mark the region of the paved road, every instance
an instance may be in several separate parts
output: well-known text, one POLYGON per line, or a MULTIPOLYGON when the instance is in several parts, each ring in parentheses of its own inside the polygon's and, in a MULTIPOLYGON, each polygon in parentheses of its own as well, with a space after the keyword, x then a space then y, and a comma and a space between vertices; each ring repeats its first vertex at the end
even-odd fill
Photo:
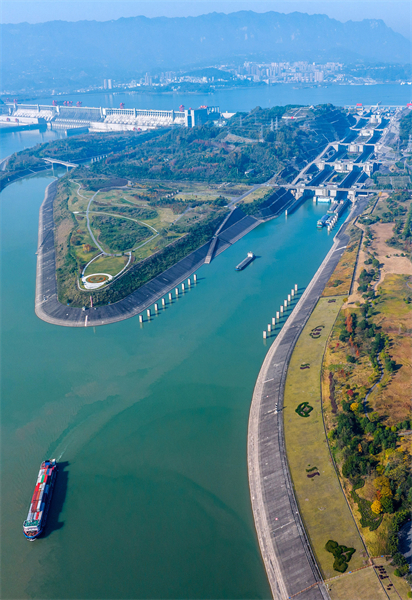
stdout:
MULTIPOLYGON (((297 594, 300 600, 324 600, 329 598, 305 532, 295 498, 287 462, 284 439, 282 411, 284 388, 289 360, 298 338, 346 247, 349 237, 345 232, 346 221, 335 237, 335 243, 297 304, 268 352, 258 377, 254 391, 249 419, 248 442, 248 465, 250 490, 256 529, 263 558, 273 596, 277 600, 284 600, 297 594), (277 402, 279 411, 274 411, 277 402)), ((352 210, 350 219, 362 212, 368 201, 362 198, 352 210)))
MULTIPOLYGON (((265 186, 268 182, 266 182, 262 184, 257 184, 252 187, 252 188, 241 195, 233 198, 229 203, 228 206, 231 207, 236 204, 261 187, 265 186)), ((271 181, 272 177, 268 180, 271 181)))
MULTIPOLYGON (((54 234, 53 201, 57 191, 57 180, 47 187, 44 200, 40 208, 39 223, 39 238, 36 281, 35 311, 38 317, 47 322, 58 325, 72 327, 93 326, 105 325, 127 319, 140 314, 181 283, 204 264, 212 240, 207 243, 159 275, 125 298, 113 304, 85 309, 71 307, 61 304, 58 300, 57 291, 54 234)), ((251 217, 245 217, 235 222, 228 221, 228 227, 223 230, 217 241, 214 253, 215 257, 259 224, 259 221, 251 217)), ((84 292, 85 304, 89 305, 89 298, 90 292, 84 292)))
MULTIPOLYGON (((88 203, 86 211, 86 215, 87 227, 90 235, 94 243, 103 255, 107 256, 107 254, 97 241, 91 229, 90 222, 89 218, 90 206, 93 201, 95 197, 99 192, 101 190, 99 190, 95 192, 95 193, 90 199, 88 203)), ((87 199, 85 197, 80 194, 78 189, 77 193, 80 196, 85 199, 87 199)), ((79 185, 79 190, 80 188, 80 183, 79 185)))

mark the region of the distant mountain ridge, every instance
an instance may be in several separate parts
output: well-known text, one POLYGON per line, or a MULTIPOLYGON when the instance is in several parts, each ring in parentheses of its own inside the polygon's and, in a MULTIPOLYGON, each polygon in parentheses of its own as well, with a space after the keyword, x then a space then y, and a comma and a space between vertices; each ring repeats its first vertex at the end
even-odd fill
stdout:
POLYGON ((260 13, 242 11, 228 14, 212 13, 196 17, 174 18, 159 17, 150 19, 142 16, 103 22, 89 21, 70 22, 52 21, 40 24, 1 24, 3 88, 13 87, 12 83, 20 81, 21 85, 33 85, 40 78, 71 79, 75 81, 97 80, 106 77, 117 79, 132 77, 144 71, 157 70, 174 70, 186 67, 193 68, 223 61, 266 60, 272 61, 295 60, 350 62, 359 59, 384 62, 411 62, 411 42, 385 25, 381 20, 350 21, 343 23, 323 15, 309 15, 297 12, 288 14, 272 12, 260 13))

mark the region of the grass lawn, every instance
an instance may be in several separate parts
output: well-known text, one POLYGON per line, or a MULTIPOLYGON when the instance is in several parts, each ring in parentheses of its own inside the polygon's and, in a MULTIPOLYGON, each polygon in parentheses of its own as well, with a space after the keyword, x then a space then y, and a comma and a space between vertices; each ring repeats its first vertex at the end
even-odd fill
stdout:
POLYGON ((376 305, 377 314, 374 320, 391 339, 390 354, 397 364, 394 376, 386 376, 370 397, 370 406, 380 414, 388 415, 387 421, 388 425, 401 421, 410 417, 411 404, 410 400, 411 396, 410 392, 412 377, 412 342, 410 333, 412 329, 412 315, 411 304, 407 304, 404 300, 408 295, 412 296, 412 291, 408 285, 412 279, 406 275, 387 274, 382 284, 378 285, 379 298, 376 305))
POLYGON ((90 264, 85 273, 86 276, 91 275, 94 273, 106 273, 114 276, 121 271, 127 262, 129 257, 127 256, 115 257, 117 256, 103 256, 98 258, 90 264))
POLYGON ((232 195, 226 186, 221 187, 217 184, 209 184, 201 182, 178 182, 177 188, 179 192, 174 198, 186 201, 205 201, 209 202, 214 200, 221 195, 224 196, 227 194, 232 195))
POLYGON ((163 207, 156 207, 157 217, 152 219, 144 218, 142 222, 146 223, 158 231, 163 228, 167 227, 177 219, 178 215, 174 213, 171 208, 163 207))
POLYGON ((242 200, 242 204, 247 204, 251 203, 255 200, 262 198, 264 195, 268 193, 269 189, 268 187, 264 186, 262 186, 252 192, 242 200))
POLYGON ((361 232, 356 226, 351 225, 348 230, 350 237, 350 241, 332 275, 326 286, 322 295, 326 297, 349 294, 351 284, 361 237, 361 232))
POLYGON ((180 238, 184 234, 172 235, 170 234, 166 236, 162 235, 154 238, 144 245, 137 249, 133 253, 137 262, 144 259, 168 245, 174 241, 180 238))
POLYGON ((342 298, 321 298, 303 331, 293 352, 288 371, 285 389, 284 416, 285 434, 287 455, 295 492, 303 520, 319 565, 325 578, 329 578, 338 574, 333 568, 333 555, 325 550, 325 545, 329 539, 356 550, 349 564, 348 571, 364 566, 367 559, 362 542, 347 504, 331 460, 323 424, 321 408, 321 370, 323 355, 327 340, 342 303, 342 298), (308 402, 313 408, 308 417, 301 417, 294 411, 301 402, 308 402), (318 327, 320 334, 309 335, 318 327), (310 368, 300 369, 304 364, 309 364, 310 368))
POLYGON ((90 192, 85 192, 85 190, 81 188, 79 192, 83 196, 79 196, 77 192, 78 190, 78 185, 73 182, 70 185, 70 194, 68 198, 68 209, 72 212, 82 212, 86 210, 89 200, 92 195, 90 192))
POLYGON ((91 213, 90 224, 91 228, 96 238, 105 251, 111 254, 128 251, 150 239, 155 233, 148 227, 140 224, 134 220, 120 216, 101 213, 91 213))
MULTIPOLYGON (((386 590, 390 600, 399 600, 399 596, 403 600, 407 600, 407 595, 410 590, 410 586, 404 578, 400 578, 394 575, 395 567, 390 565, 390 561, 383 557, 381 558, 375 558, 373 561, 375 565, 383 566, 389 578, 395 589, 386 590)), ((386 583, 385 588, 389 587, 386 583)), ((389 580, 384 580, 385 583, 389 580)))
POLYGON ((77 223, 76 227, 73 229, 69 238, 73 254, 77 257, 78 261, 85 264, 100 252, 98 250, 94 245, 94 243, 88 231, 86 221, 84 217, 75 214, 77 223), (86 250, 90 247, 90 251, 86 250))
MULTIPOLYGON (((371 567, 349 574, 348 572, 338 578, 327 583, 331 600, 387 600, 388 596, 385 593, 373 568, 371 567)), ((399 600, 399 596, 396 596, 397 600, 399 600)))
POLYGON ((408 187, 411 182, 410 178, 409 176, 405 176, 399 175, 401 176, 392 176, 391 175, 390 180, 394 188, 404 188, 408 187))
POLYGON ((202 191, 196 190, 191 190, 189 191, 181 192, 174 197, 178 200, 181 200, 189 203, 195 201, 200 201, 209 202, 214 200, 222 194, 223 197, 224 193, 220 193, 216 190, 206 190, 202 191))

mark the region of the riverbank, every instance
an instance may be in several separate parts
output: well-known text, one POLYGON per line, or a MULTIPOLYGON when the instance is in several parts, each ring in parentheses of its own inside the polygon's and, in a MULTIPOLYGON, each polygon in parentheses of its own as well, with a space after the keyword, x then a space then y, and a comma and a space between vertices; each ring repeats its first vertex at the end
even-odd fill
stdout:
MULTIPOLYGON (((199 100, 199 105, 207 104, 220 106, 221 110, 230 112, 249 111, 257 106, 268 107, 292 104, 297 105, 311 105, 331 103, 337 106, 353 105, 360 103, 367 105, 376 105, 378 100, 384 105, 405 105, 411 101, 411 86, 401 86, 397 84, 357 85, 342 84, 331 85, 327 87, 305 88, 293 89, 297 86, 290 84, 277 84, 272 86, 265 86, 228 90, 216 90, 212 93, 205 93, 193 94, 177 91, 172 94, 152 94, 145 92, 117 92, 113 94, 111 90, 101 93, 87 92, 82 97, 84 106, 91 106, 118 107, 121 102, 125 103, 126 108, 172 110, 178 110, 180 105, 191 106, 195 97, 199 100)), ((77 102, 80 96, 77 92, 57 96, 46 96, 32 99, 32 103, 51 104, 57 98, 62 101, 67 100, 77 102)))
MULTIPOLYGON (((27 169, 20 171, 13 172, 9 175, 5 174, 4 177, 1 177, 1 174, 6 172, 0 169, 0 193, 4 189, 9 185, 19 180, 47 171, 52 170, 52 166, 45 166, 43 167, 38 167, 36 170, 32 169, 27 169)), ((4 160, 3 162, 0 164, 4 164, 4 160)))
POLYGON ((312 312, 343 253, 349 238, 345 232, 348 222, 362 212, 368 202, 363 198, 356 205, 334 238, 334 244, 273 343, 264 361, 255 386, 250 412, 248 434, 248 462, 249 482, 255 525, 263 559, 274 598, 286 598, 298 594, 305 600, 320 600, 328 597, 300 516, 294 493, 286 456, 282 414, 285 382, 290 357, 301 332, 312 312))
POLYGON ((336 540, 339 544, 356 550, 350 558, 349 570, 355 570, 368 564, 368 556, 341 488, 330 454, 322 417, 321 374, 323 358, 330 334, 342 305, 343 295, 320 298, 294 348, 288 368, 285 390, 283 416, 286 449, 289 468, 300 513, 318 564, 324 579, 328 579, 340 574, 335 568, 333 555, 324 547, 329 540, 336 540))
POLYGON ((305 287, 332 245, 332 237, 315 226, 324 209, 308 201, 291 216, 263 223, 198 271, 198 284, 142 324, 135 318, 105 327, 52 327, 35 316, 33 308, 39 209, 52 177, 40 174, 7 187, 1 194, 2 292, 2 455, 3 459, 2 528, 2 597, 19 600, 26 598, 183 598, 271 598, 255 532, 248 485, 246 455, 247 424, 254 383, 268 348, 262 338, 262 329, 295 280, 305 287), (54 455, 67 464, 51 508, 47 537, 36 545, 27 543, 20 531, 40 461, 54 455), (234 268, 252 249, 257 259, 241 273, 234 268), (107 545, 108 530, 101 527, 101 514, 111 514, 110 541, 107 545))

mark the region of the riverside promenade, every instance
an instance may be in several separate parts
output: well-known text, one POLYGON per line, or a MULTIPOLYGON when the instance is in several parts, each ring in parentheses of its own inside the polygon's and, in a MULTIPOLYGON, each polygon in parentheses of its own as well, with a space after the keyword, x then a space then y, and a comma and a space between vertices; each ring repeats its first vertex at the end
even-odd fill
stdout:
POLYGON ((299 600, 327 600, 329 596, 323 582, 300 516, 294 493, 288 465, 285 447, 282 410, 287 369, 296 342, 346 247, 350 237, 345 233, 348 222, 364 211, 367 199, 358 202, 334 238, 334 244, 280 331, 267 354, 258 376, 253 395, 249 419, 248 436, 248 471, 252 506, 258 539, 273 597, 277 600, 284 600, 295 597, 299 600))
MULTIPOLYGON (((64 305, 59 302, 56 275, 56 259, 54 233, 53 202, 57 192, 57 180, 47 186, 44 199, 39 211, 39 220, 36 280, 35 313, 43 321, 57 325, 71 327, 98 326, 114 323, 136 316, 144 311, 184 281, 205 263, 212 242, 215 257, 262 222, 258 219, 246 215, 237 207, 229 215, 214 238, 144 285, 118 302, 103 306, 80 308, 64 305)), ((84 292, 85 304, 89 304, 90 291, 84 292)))

